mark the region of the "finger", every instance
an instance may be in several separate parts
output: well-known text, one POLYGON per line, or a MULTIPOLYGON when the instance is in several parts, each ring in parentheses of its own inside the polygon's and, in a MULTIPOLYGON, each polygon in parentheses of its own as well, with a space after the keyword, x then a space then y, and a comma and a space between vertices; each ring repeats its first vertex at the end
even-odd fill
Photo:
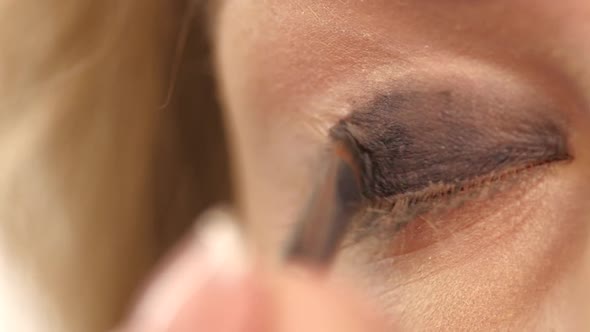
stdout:
POLYGON ((323 275, 311 272, 305 273, 291 273, 287 271, 277 278, 275 297, 275 305, 277 313, 273 332, 295 332, 299 331, 320 332, 336 332, 396 331, 392 328, 386 329, 376 310, 369 305, 367 300, 351 290, 346 284, 337 284, 325 279, 323 275))
POLYGON ((382 331, 379 319, 359 297, 341 286, 332 285, 320 275, 298 269, 286 269, 280 272, 262 268, 249 261, 234 225, 223 216, 218 215, 216 222, 210 224, 191 244, 186 244, 172 262, 166 266, 149 288, 123 330, 127 332, 178 332, 182 331, 257 332, 332 331, 345 332, 382 331))

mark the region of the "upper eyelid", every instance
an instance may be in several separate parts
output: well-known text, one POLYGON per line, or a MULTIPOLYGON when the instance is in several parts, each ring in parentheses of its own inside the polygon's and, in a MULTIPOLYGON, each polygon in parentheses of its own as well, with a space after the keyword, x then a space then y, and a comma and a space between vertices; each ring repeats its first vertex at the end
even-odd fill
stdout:
MULTIPOLYGON (((533 99, 530 105, 515 103, 515 109, 490 107, 474 110, 465 105, 465 100, 470 101, 459 93, 457 98, 454 91, 412 91, 387 95, 378 95, 372 102, 362 105, 339 122, 331 130, 332 140, 345 135, 352 138, 356 145, 356 153, 362 170, 364 195, 373 217, 355 223, 356 227, 375 229, 371 224, 381 222, 374 218, 380 213, 397 227, 420 215, 420 210, 430 210, 435 204, 428 203, 429 195, 444 194, 444 189, 453 191, 480 181, 487 181, 497 175, 531 167, 573 158, 569 151, 567 124, 554 116, 555 104, 547 104, 540 110, 533 99), (420 196, 424 199, 412 209, 407 199, 420 196), (390 205, 390 209, 375 210, 377 201, 390 205), (439 149, 446 146, 450 149, 439 149)), ((486 187, 473 185, 474 193, 486 187)), ((440 202, 441 208, 449 208, 440 202)), ((381 230, 387 223, 376 228, 381 230)), ((482 104, 492 103, 484 100, 482 104)), ((510 98, 503 106, 509 104, 510 98)), ((357 235, 363 235, 357 230, 357 235)))
POLYGON ((480 114, 467 114, 460 98, 455 98, 452 91, 438 91, 432 92, 412 91, 405 94, 380 95, 371 103, 352 113, 333 128, 332 132, 347 131, 356 140, 362 155, 358 159, 363 160, 365 177, 370 178, 364 194, 369 197, 385 197, 409 191, 417 191, 432 182, 451 183, 479 176, 508 167, 515 167, 548 160, 562 160, 570 158, 567 133, 563 125, 550 116, 540 116, 538 112, 526 113, 526 109, 519 109, 508 116, 500 114, 494 119, 497 114, 486 114, 484 109, 480 114), (478 120, 477 115, 492 119, 487 121, 478 120))

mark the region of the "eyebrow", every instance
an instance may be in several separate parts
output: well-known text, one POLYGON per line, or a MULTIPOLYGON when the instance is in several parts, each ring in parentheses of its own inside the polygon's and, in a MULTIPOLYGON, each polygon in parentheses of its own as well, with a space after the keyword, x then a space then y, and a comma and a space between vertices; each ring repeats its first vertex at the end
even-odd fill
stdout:
POLYGON ((567 136, 563 127, 551 116, 552 110, 539 111, 537 105, 532 104, 529 109, 505 109, 504 105, 494 108, 494 100, 480 101, 485 107, 475 110, 471 106, 473 101, 450 90, 437 91, 415 91, 378 95, 370 102, 356 109, 331 129, 331 137, 337 139, 345 135, 355 139, 364 181, 363 193, 367 198, 388 197, 421 190, 433 184, 457 184, 470 179, 512 167, 519 167, 570 159, 567 144, 567 136))

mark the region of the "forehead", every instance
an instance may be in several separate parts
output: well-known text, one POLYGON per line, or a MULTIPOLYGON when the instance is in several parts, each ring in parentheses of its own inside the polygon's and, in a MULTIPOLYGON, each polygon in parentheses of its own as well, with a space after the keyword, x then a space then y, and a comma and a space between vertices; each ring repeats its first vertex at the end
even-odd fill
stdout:
MULTIPOLYGON (((414 1, 400 0, 273 0, 262 1, 248 0, 211 1, 217 7, 222 26, 241 27, 241 33, 254 32, 267 37, 274 37, 285 34, 292 38, 296 38, 301 31, 308 37, 318 36, 327 27, 333 35, 357 33, 367 38, 394 36, 402 38, 410 29, 415 37, 425 34, 432 41, 452 43, 453 36, 464 34, 484 37, 493 41, 517 40, 530 35, 544 32, 554 36, 557 25, 563 30, 581 18, 588 19, 590 5, 581 0, 567 0, 558 2, 547 0, 534 1, 534 5, 529 1, 521 0, 473 1, 447 0, 434 1, 418 0, 414 1), (390 30, 394 26, 398 30, 390 30)), ((550 39, 548 35, 544 39, 550 39)))
MULTIPOLYGON (((586 67, 586 55, 590 55, 590 43, 583 42, 590 28, 590 5, 582 1, 569 0, 557 2, 547 0, 531 2, 524 0, 472 1, 449 0, 429 1, 375 0, 371 1, 341 0, 226 0, 220 8, 217 23, 217 50, 220 57, 222 80, 232 79, 236 89, 255 97, 264 94, 264 102, 272 104, 307 98, 319 91, 326 91, 358 74, 376 73, 368 81, 373 82, 400 74, 410 68, 423 68, 440 65, 442 61, 459 58, 474 59, 533 73, 541 71, 578 75, 581 67, 586 67)), ((260 109, 271 107, 264 105, 253 105, 260 109)))

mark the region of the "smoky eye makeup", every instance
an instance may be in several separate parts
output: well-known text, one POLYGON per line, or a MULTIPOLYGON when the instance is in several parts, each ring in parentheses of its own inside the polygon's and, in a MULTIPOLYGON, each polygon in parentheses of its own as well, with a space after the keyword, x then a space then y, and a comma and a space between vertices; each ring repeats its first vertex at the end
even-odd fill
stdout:
POLYGON ((386 197, 418 191, 434 183, 454 184, 508 167, 522 167, 534 164, 569 159, 566 136, 558 124, 549 118, 542 118, 538 112, 532 114, 530 119, 526 119, 526 114, 513 114, 514 120, 499 117, 494 119, 489 110, 464 110, 463 106, 454 102, 452 93, 448 91, 433 93, 416 93, 401 95, 381 95, 370 106, 356 111, 338 123, 331 131, 332 137, 348 135, 355 140, 365 182, 364 195, 369 198, 386 197))
POLYGON ((519 174, 525 173, 534 168, 572 159, 568 146, 565 121, 555 115, 557 111, 551 104, 501 101, 496 98, 481 98, 450 90, 408 91, 400 93, 379 94, 369 102, 358 107, 333 127, 330 132, 331 139, 353 141, 363 183, 362 193, 368 206, 379 206, 380 211, 398 214, 397 227, 429 210, 432 204, 444 197, 447 204, 450 196, 504 181, 518 182, 519 174), (401 211, 399 205, 404 205, 405 211, 401 211))

